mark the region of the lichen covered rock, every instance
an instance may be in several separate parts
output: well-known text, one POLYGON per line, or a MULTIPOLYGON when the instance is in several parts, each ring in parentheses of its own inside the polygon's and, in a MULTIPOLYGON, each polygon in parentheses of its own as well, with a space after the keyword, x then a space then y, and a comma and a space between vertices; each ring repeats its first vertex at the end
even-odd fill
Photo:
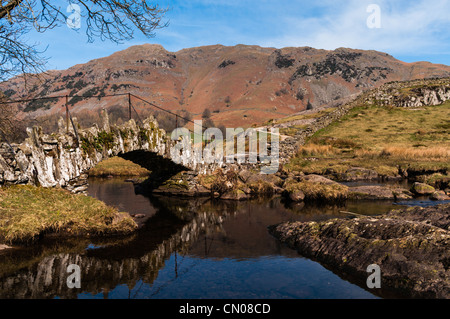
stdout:
POLYGON ((412 192, 418 195, 430 195, 434 193, 435 192, 435 188, 429 185, 423 183, 417 182, 416 182, 412 185, 411 190, 412 192))
POLYGON ((345 200, 348 196, 348 187, 319 175, 307 175, 296 178, 287 178, 284 184, 285 196, 294 201, 319 201, 332 202, 345 200))

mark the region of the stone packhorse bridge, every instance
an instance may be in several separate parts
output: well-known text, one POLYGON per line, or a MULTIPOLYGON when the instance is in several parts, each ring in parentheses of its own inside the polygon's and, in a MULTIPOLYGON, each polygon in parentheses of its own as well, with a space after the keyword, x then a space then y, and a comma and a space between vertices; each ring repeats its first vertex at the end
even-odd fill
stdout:
MULTIPOLYGON (((109 157, 127 155, 139 152, 139 164, 152 171, 163 170, 172 175, 182 170, 193 170, 199 173, 205 173, 215 169, 218 164, 207 164, 197 161, 187 148, 183 148, 179 154, 181 162, 177 165, 172 159, 171 148, 180 141, 172 141, 165 131, 159 128, 156 120, 152 117, 145 119, 140 126, 133 119, 120 126, 111 126, 106 111, 102 111, 103 124, 100 128, 96 125, 88 129, 77 130, 78 125, 74 117, 72 126, 66 127, 63 118, 58 122, 59 132, 48 135, 43 133, 40 127, 27 128, 28 138, 20 144, 9 145, 3 142, 0 149, 0 185, 21 184, 30 184, 45 187, 53 187, 58 186, 71 189, 76 188, 78 178, 102 160, 109 157)), ((190 139, 181 137, 181 143, 191 143, 190 139)))
MULTIPOLYGON (((47 187, 61 186, 77 192, 77 188, 84 188, 85 183, 79 183, 79 178, 103 159, 119 155, 161 175, 167 179, 179 172, 188 170, 203 174, 211 173, 219 167, 227 169, 228 163, 213 160, 204 156, 200 159, 195 156, 192 140, 186 136, 177 141, 172 141, 165 131, 159 128, 157 121, 152 117, 145 119, 140 126, 133 119, 120 126, 111 126, 106 112, 104 109, 102 128, 95 125, 89 129, 79 130, 73 129, 79 126, 74 117, 72 125, 67 128, 63 119, 58 122, 59 132, 48 135, 43 134, 39 126, 27 129, 28 137, 23 143, 11 146, 5 143, 0 145, 0 185, 19 184, 29 184, 47 187), (177 164, 173 160, 174 156, 171 151, 176 144, 180 145, 177 164)), ((274 165, 282 164, 288 161, 296 152, 299 146, 318 130, 339 119, 361 101, 360 97, 349 103, 339 106, 334 111, 318 117, 305 129, 299 130, 295 136, 282 139, 278 147, 270 151, 279 151, 279 162, 277 158, 274 165)), ((247 168, 260 168, 261 162, 256 163, 244 163, 238 165, 247 168)), ((239 155, 234 155, 247 157, 250 153, 239 155)))

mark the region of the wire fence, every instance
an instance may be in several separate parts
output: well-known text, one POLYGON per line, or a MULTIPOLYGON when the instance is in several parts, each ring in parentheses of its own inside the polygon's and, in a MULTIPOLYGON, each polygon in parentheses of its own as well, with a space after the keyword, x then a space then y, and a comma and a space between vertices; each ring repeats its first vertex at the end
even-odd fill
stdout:
MULTIPOLYGON (((194 126, 199 124, 187 117, 166 109, 139 96, 131 93, 119 93, 115 94, 95 95, 64 95, 52 96, 38 97, 27 99, 23 99, 0 101, 0 105, 21 104, 26 104, 47 101, 52 101, 53 103, 57 103, 62 100, 64 100, 63 107, 65 108, 66 126, 67 133, 71 125, 72 127, 77 139, 78 139, 78 129, 75 124, 69 106, 81 102, 82 100, 93 99, 98 99, 99 101, 106 98, 119 97, 126 97, 126 102, 125 102, 127 109, 127 119, 129 120, 133 119, 133 115, 138 123, 143 123, 143 120, 134 106, 134 102, 138 101, 142 104, 147 105, 160 112, 162 112, 172 117, 175 122, 175 129, 184 126, 188 123, 192 123, 194 126)), ((8 134, 0 128, 0 138, 6 142, 10 150, 14 153, 14 149, 7 137, 8 134)), ((202 125, 201 126, 202 131, 208 128, 202 125)))

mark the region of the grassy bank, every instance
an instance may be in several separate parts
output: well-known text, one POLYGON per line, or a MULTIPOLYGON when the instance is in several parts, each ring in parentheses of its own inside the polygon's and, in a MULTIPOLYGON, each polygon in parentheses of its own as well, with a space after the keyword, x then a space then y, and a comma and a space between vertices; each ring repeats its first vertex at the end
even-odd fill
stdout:
POLYGON ((96 166, 89 171, 89 176, 96 177, 117 176, 146 176, 150 174, 148 170, 132 162, 119 157, 113 157, 104 160, 96 165, 96 166))
POLYGON ((0 188, 0 242, 11 244, 31 241, 46 233, 57 233, 72 236, 79 235, 88 236, 126 234, 130 233, 136 229, 137 225, 127 213, 120 213, 115 209, 96 199, 82 195, 75 195, 61 189, 52 189, 21 185, 0 188))
POLYGON ((304 146, 299 149, 297 155, 286 167, 291 170, 322 174, 331 169, 335 172, 344 172, 350 167, 362 167, 375 170, 382 175, 397 175, 398 167, 422 170, 450 169, 450 102, 442 105, 426 107, 418 109, 381 107, 371 105, 354 108, 347 116, 314 134, 304 146))

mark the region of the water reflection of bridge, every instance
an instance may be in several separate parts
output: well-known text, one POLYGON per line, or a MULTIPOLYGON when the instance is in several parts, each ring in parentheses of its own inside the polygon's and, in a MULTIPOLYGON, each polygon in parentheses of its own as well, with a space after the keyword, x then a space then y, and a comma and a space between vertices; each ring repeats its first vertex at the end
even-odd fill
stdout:
MULTIPOLYGON (((212 260, 220 260, 224 258, 238 260, 255 260, 261 257, 275 255, 291 258, 298 258, 297 252, 282 245, 267 232, 267 226, 290 220, 320 220, 337 217, 342 207, 287 207, 280 200, 230 201, 212 201, 208 199, 199 199, 183 200, 178 197, 150 197, 153 208, 150 218, 140 231, 131 237, 124 238, 91 240, 85 239, 68 240, 63 242, 57 241, 53 245, 38 245, 23 250, 24 257, 19 258, 20 252, 6 251, 0 258, 0 298, 75 298, 82 292, 93 295, 112 291, 119 286, 123 286, 120 297, 125 298, 127 285, 132 299, 141 284, 151 286, 151 293, 157 293, 157 286, 163 286, 171 283, 165 281, 168 276, 162 276, 156 281, 162 270, 173 280, 181 278, 205 257, 212 260), (82 289, 69 289, 66 284, 68 264, 80 265, 82 289), (85 250, 90 243, 97 245, 91 249, 85 250), (192 262, 182 263, 188 256, 192 262)), ((357 207, 348 207, 347 210, 359 212, 357 207)), ((117 191, 108 188, 108 192, 117 196, 117 191)), ((361 209, 367 210, 368 206, 364 204, 361 209)), ((130 200, 137 201, 131 195, 130 200)), ((381 203, 377 203, 378 211, 381 203)))
MULTIPOLYGON (((136 234, 133 240, 117 245, 113 242, 106 246, 80 250, 73 252, 60 252, 40 259, 37 263, 17 269, 10 264, 5 267, 6 273, 0 272, 0 298, 77 298, 78 293, 82 292, 96 294, 114 289, 116 286, 125 284, 132 288, 140 280, 151 285, 157 277, 159 270, 163 268, 167 259, 175 252, 182 254, 198 239, 199 235, 217 231, 227 214, 227 210, 220 212, 209 212, 201 207, 200 202, 189 201, 189 207, 185 206, 187 202, 162 198, 152 200, 158 211, 140 232, 136 234), (79 265, 81 270, 81 289, 69 289, 66 282, 69 275, 66 267, 71 264, 79 265)), ((177 267, 175 263, 174 275, 177 275, 177 267)), ((0 259, 0 266, 7 262, 0 259)))

